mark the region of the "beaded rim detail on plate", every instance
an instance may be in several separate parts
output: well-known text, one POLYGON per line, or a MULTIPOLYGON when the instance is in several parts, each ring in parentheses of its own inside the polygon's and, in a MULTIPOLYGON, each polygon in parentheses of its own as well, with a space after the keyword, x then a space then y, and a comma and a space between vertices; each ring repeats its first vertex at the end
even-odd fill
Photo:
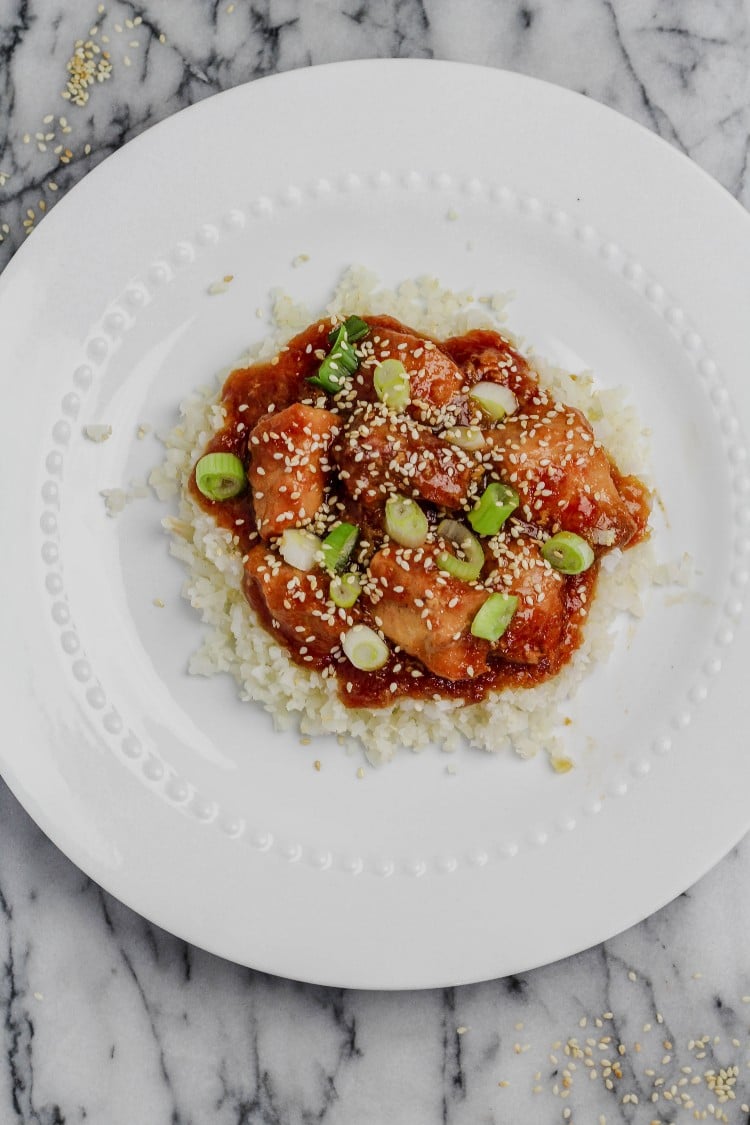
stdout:
POLYGON ((122 337, 132 328, 140 311, 157 299, 160 289, 197 260, 202 248, 214 246, 225 237, 235 237, 280 210, 326 199, 336 193, 396 190, 464 195, 471 202, 479 198, 518 214, 523 221, 549 225, 556 237, 577 241, 583 253, 592 255, 646 301, 689 357, 720 426, 732 489, 734 531, 730 577, 731 594, 725 599, 711 652, 703 661, 679 708, 651 742, 648 754, 628 765, 629 779, 620 774, 608 783, 607 797, 621 798, 651 773, 652 761, 670 753, 681 730, 690 725, 692 710, 709 696, 711 682, 722 669, 722 651, 734 641, 736 623, 743 611, 742 592, 750 579, 750 481, 748 457, 730 395, 717 365, 684 309, 672 301, 666 289, 619 245, 603 236, 590 224, 574 221, 568 213, 535 197, 520 196, 506 185, 485 183, 473 178, 461 180, 441 170, 429 175, 412 170, 399 174, 383 169, 369 176, 350 171, 336 182, 323 178, 303 187, 292 183, 275 200, 263 195, 196 230, 193 239, 182 239, 146 268, 143 278, 130 281, 123 293, 106 307, 98 328, 84 344, 80 363, 71 374, 71 386, 60 399, 61 417, 54 423, 44 461, 47 475, 40 492, 41 558, 46 567, 45 588, 51 600, 50 611, 77 687, 122 761, 153 788, 157 786, 168 805, 201 824, 215 826, 226 839, 243 840, 258 853, 270 853, 289 863, 303 862, 315 870, 390 877, 397 873, 417 878, 452 873, 464 867, 478 868, 545 846, 555 835, 573 831, 582 818, 599 815, 604 803, 598 798, 588 801, 577 815, 571 812, 560 815, 553 826, 532 826, 522 840, 504 840, 491 851, 472 849, 465 855, 413 856, 402 859, 382 855, 365 858, 278 839, 266 828, 248 825, 242 817, 222 812, 215 801, 203 796, 127 726, 88 662, 64 589, 58 520, 64 464, 81 402, 122 337))

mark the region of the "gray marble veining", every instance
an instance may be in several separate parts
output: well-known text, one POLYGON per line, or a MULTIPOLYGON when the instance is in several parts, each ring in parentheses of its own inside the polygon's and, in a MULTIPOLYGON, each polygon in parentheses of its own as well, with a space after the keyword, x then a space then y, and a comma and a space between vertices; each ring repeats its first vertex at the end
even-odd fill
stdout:
MULTIPOLYGON (((0 1003, 3 1049, 0 1059, 0 1120, 10 1122, 197 1123, 399 1123, 445 1121, 454 1124, 561 1121, 567 1107, 578 1122, 694 1120, 692 1107, 675 1116, 669 1100, 653 1103, 650 1096, 677 1084, 698 1110, 725 1109, 730 1122, 746 1122, 748 1114, 740 1109, 750 1090, 750 966, 745 948, 750 916, 746 886, 750 849, 747 842, 686 895, 628 933, 564 962, 504 980, 424 993, 373 994, 307 986, 251 972, 192 948, 139 918, 88 881, 45 840, 9 794, 3 789, 0 872, 0 1003), (736 1066, 735 1099, 720 1104, 705 1075, 736 1066)), ((618 863, 613 856, 612 889, 616 893, 618 863)))
POLYGON ((235 84, 295 67, 361 57, 435 57, 499 66, 544 78, 600 100, 652 129, 702 165, 744 203, 748 203, 747 152, 750 129, 750 31, 746 7, 737 0, 707 4, 696 0, 549 0, 530 4, 475 0, 468 4, 439 0, 379 0, 373 3, 289 0, 226 4, 152 2, 148 6, 119 2, 107 5, 62 3, 53 10, 27 2, 5 0, 0 29, 0 171, 3 221, 10 227, 0 248, 0 265, 25 236, 24 220, 34 221, 96 163, 144 129, 185 106, 235 84), (112 76, 91 86, 85 106, 67 104, 60 96, 67 79, 66 64, 78 39, 89 39, 111 55, 112 76), (70 133, 58 126, 63 115, 70 133))
MULTIPOLYGON (((153 1125, 371 1125, 508 1125, 519 1122, 629 1123, 750 1120, 750 844, 747 840, 686 895, 617 939, 558 964, 505 980, 425 993, 369 994, 305 986, 232 966, 159 931, 91 884, 48 842, 0 782, 0 1123, 153 1125)), ((606 103, 653 130, 705 168, 745 205, 750 204, 750 5, 739 0, 373 0, 235 0, 96 4, 77 0, 0 0, 0 267, 71 186, 125 141, 188 104, 240 82, 300 66, 371 56, 446 58, 508 68, 565 85, 606 103), (95 43, 94 69, 108 51, 112 72, 86 89, 85 105, 63 99, 68 63, 78 39, 95 43)), ((611 882, 591 894, 615 894, 625 857, 613 848, 611 882)))

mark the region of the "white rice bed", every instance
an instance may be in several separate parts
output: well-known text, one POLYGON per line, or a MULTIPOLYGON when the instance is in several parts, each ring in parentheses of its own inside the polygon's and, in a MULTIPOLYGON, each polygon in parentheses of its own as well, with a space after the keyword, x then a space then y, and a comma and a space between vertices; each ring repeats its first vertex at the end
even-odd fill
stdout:
MULTIPOLYGON (((149 478, 161 499, 178 496, 179 514, 163 521, 172 535, 171 553, 184 563, 188 576, 182 591, 207 626, 204 641, 190 659, 189 672, 200 676, 228 672, 238 683, 241 699, 261 704, 272 716, 279 730, 296 726, 302 736, 332 734, 360 742, 372 764, 387 762, 401 747, 417 751, 433 744, 452 751, 464 741, 492 753, 512 750, 527 759, 543 748, 556 760, 561 753, 562 708, 592 664, 606 659, 613 645, 613 621, 623 612, 637 617, 643 614, 642 594, 650 586, 676 577, 656 564, 650 542, 610 555, 600 573, 580 648, 556 677, 529 689, 506 689, 479 703, 468 706, 457 700, 402 700, 374 711, 347 708, 337 696, 337 679, 296 665, 283 647, 262 626, 241 592, 242 559, 230 532, 218 528, 191 498, 187 486, 194 463, 225 418, 219 401, 226 370, 213 385, 193 394, 180 407, 180 423, 163 438, 167 450, 164 461, 149 478)), ((376 277, 360 267, 346 272, 325 313, 387 314, 440 339, 479 327, 502 328, 507 298, 503 295, 483 297, 447 290, 431 277, 403 283, 395 291, 380 287, 376 277)), ((589 374, 571 375, 531 355, 542 385, 564 402, 583 411, 621 472, 647 477, 648 437, 621 389, 598 390, 589 374)), ((274 332, 252 353, 240 358, 237 365, 277 354, 286 341, 317 317, 278 292, 273 305, 274 332)))

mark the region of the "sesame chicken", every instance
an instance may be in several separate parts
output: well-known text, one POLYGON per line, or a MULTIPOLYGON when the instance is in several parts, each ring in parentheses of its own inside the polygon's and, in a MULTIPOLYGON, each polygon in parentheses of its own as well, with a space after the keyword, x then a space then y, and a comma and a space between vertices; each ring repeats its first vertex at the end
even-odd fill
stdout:
POLYGON ((636 521, 614 483, 611 465, 585 417, 580 411, 559 403, 553 403, 516 414, 485 434, 494 468, 520 494, 525 518, 549 532, 564 530, 576 533, 596 548, 624 547, 633 537, 637 529, 636 521))
POLYGON ((368 507, 381 507, 395 490, 450 510, 459 508, 466 502, 472 487, 482 472, 475 459, 457 447, 439 438, 428 428, 404 416, 394 417, 382 404, 366 404, 353 411, 341 436, 333 445, 333 455, 340 469, 343 482, 350 495, 368 507))
POLYGON ((232 453, 246 473, 237 492, 223 501, 200 492, 194 472, 190 484, 194 500, 230 535, 244 562, 242 589, 263 627, 282 643, 296 663, 337 681, 339 698, 349 708, 387 707, 400 697, 477 702, 504 688, 529 687, 557 674, 579 646, 602 555, 612 548, 631 545, 648 534, 648 492, 636 477, 621 477, 581 412, 555 401, 517 347, 495 331, 475 330, 440 343, 386 316, 355 318, 348 350, 337 351, 346 320, 329 315, 295 336, 274 358, 232 372, 222 390, 224 422, 209 441, 204 455, 232 453), (586 539, 587 561, 580 572, 564 568, 546 543, 560 530, 586 539), (480 395, 470 394, 478 381, 500 384, 515 395, 515 409, 500 420, 489 418, 480 395), (403 365, 408 392, 399 404, 386 399, 373 376, 380 362, 398 359, 403 365), (361 638, 374 663, 355 663, 352 637, 361 638))
POLYGON ((310 388, 306 380, 312 352, 311 336, 316 342, 325 340, 325 334, 331 327, 330 321, 320 321, 310 328, 291 339, 280 356, 244 367, 238 368, 231 372, 223 387, 222 401, 230 413, 235 414, 242 411, 243 420, 248 428, 252 428, 269 409, 279 412, 289 406, 306 398, 310 388), (268 394, 269 387, 273 387, 272 396, 268 394))
POLYGON ((502 592, 518 597, 518 607, 506 631, 497 643, 497 650, 506 660, 522 665, 536 665, 558 647, 564 634, 566 606, 563 576, 543 559, 539 545, 527 537, 515 535, 511 532, 502 534, 489 541, 490 550, 497 563, 488 584, 502 592))
POLYGON ((470 626, 473 618, 489 595, 488 590, 478 585, 470 585, 442 572, 436 564, 436 551, 434 547, 415 550, 386 547, 375 554, 368 568, 375 583, 375 613, 384 635, 423 663, 434 675, 453 681, 473 678, 487 671, 490 643, 471 635, 470 626))
POLYGON ((267 540, 279 535, 286 527, 302 527, 311 521, 324 501, 326 479, 331 467, 327 456, 332 439, 339 432, 339 416, 329 411, 295 403, 280 413, 268 414, 259 421, 250 434, 249 447, 251 458, 248 471, 258 530, 262 538, 267 540))
POLYGON ((409 376, 413 412, 418 418, 423 406, 444 407, 459 395, 465 381, 464 374, 458 365, 432 341, 391 317, 381 316, 367 318, 373 329, 361 348, 363 356, 361 369, 354 381, 359 399, 373 401, 371 371, 383 360, 393 358, 402 362, 409 376))
POLYGON ((282 636, 298 648, 315 657, 328 656, 339 644, 342 635, 351 625, 351 610, 346 614, 336 608, 328 599, 328 577, 319 572, 303 572, 283 561, 275 552, 259 545, 249 551, 244 566, 243 588, 252 604, 263 609, 264 614, 282 636))
POLYGON ((525 405, 548 401, 548 396, 540 388, 537 376, 525 358, 511 344, 506 338, 495 332, 481 329, 468 332, 464 336, 447 339, 442 346, 447 353, 461 368, 465 384, 472 385, 480 381, 498 382, 513 392, 520 404, 525 405))

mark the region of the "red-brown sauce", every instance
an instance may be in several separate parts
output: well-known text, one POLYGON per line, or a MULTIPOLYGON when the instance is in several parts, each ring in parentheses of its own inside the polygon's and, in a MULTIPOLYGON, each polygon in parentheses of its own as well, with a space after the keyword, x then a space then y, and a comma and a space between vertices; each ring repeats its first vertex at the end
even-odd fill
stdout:
MULTIPOLYGON (((513 687, 532 687, 555 675, 568 661, 581 643, 585 616, 582 609, 589 604, 594 592, 599 564, 595 564, 582 575, 566 579, 565 595, 566 615, 563 642, 550 658, 544 658, 537 664, 513 664, 491 656, 492 671, 471 679, 452 681, 432 674, 417 660, 402 652, 393 655, 384 667, 374 672, 363 672, 347 662, 339 664, 326 657, 304 661, 297 647, 288 643, 273 627, 271 616, 255 584, 247 583, 244 587, 245 594, 265 628, 284 643, 295 662, 306 668, 314 668, 321 672, 327 667, 334 667, 337 676, 340 696, 348 706, 370 708, 385 706, 399 698, 407 697, 426 700, 435 698, 461 700, 468 704, 480 702, 490 693, 513 687), (413 671, 421 671, 421 676, 414 679, 413 671)), ((357 620, 376 628, 371 609, 361 607, 357 620)))
MULTIPOLYGON (((349 707, 376 708, 402 697, 420 699, 443 698, 475 703, 504 688, 533 686, 557 674, 581 644, 588 607, 594 596, 599 567, 598 561, 582 575, 563 577, 564 623, 561 642, 552 653, 533 664, 511 663, 492 651, 488 657, 489 671, 470 679, 450 680, 432 674, 420 661, 397 649, 385 666, 374 672, 361 672, 345 659, 328 655, 315 657, 280 633, 255 582, 245 581, 243 590, 264 628, 283 644, 296 664, 336 676, 341 699, 349 707)), ((234 370, 225 382, 221 398, 226 414, 224 426, 210 441, 203 453, 219 451, 235 453, 247 466, 250 458, 248 439, 254 426, 272 407, 277 413, 296 402, 316 403, 316 397, 307 381, 320 367, 320 350, 326 350, 330 320, 318 321, 292 340, 275 359, 234 370)), ((476 331, 435 345, 460 366, 467 386, 483 378, 482 357, 488 347, 503 347, 513 366, 514 389, 520 394, 533 392, 536 380, 522 356, 494 332, 476 331)), ((260 542, 250 490, 229 501, 213 502, 201 494, 192 475, 189 488, 196 501, 222 527, 232 532, 237 549, 244 554, 260 542)), ((612 464, 612 479, 637 527, 628 547, 648 536, 650 493, 636 476, 622 476, 612 464)), ((346 493, 334 474, 327 485, 346 508, 343 518, 359 525, 369 537, 382 532, 382 516, 362 507, 346 493)), ((372 609, 361 598, 353 612, 356 621, 376 627, 372 609)), ((389 317, 366 317, 372 331, 404 328, 389 317)), ((426 506, 431 521, 439 517, 426 506)), ((326 409, 336 409, 328 399, 326 409)))

